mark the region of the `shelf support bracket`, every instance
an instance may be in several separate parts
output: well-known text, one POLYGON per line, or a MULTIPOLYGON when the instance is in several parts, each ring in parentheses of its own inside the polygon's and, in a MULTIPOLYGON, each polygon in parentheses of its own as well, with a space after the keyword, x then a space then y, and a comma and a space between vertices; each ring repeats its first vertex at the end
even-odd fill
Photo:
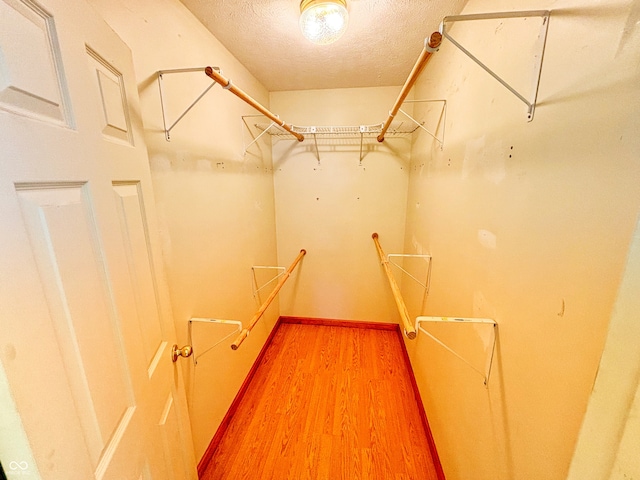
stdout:
POLYGON ((363 125, 361 125, 360 127, 359 125, 360 141, 360 149, 359 166, 362 166, 363 156, 364 158, 363 151, 363 146, 364 134, 367 130, 366 131, 367 127, 363 125))
POLYGON ((318 167, 322 164, 321 163, 319 151, 317 139, 317 130, 315 126, 311 126, 310 128, 309 126, 309 132, 313 135, 316 153, 318 167))
POLYGON ((252 284, 252 293, 255 299, 259 302, 258 293, 264 288, 273 282, 279 279, 285 273, 286 269, 285 267, 277 266, 252 266, 253 279, 252 284), (279 272, 272 278, 263 284, 258 287, 258 281, 256 275, 256 270, 276 270, 279 272))
MULTIPOLYGON (((204 72, 206 67, 196 67, 194 68, 175 69, 167 70, 162 70, 157 72, 163 121, 164 132, 166 141, 170 141, 170 132, 183 118, 204 96, 217 82, 213 81, 178 117, 168 128, 167 125, 166 109, 165 105, 163 91, 163 76, 166 74, 187 73, 196 72, 204 72)), ((218 71, 221 70, 217 67, 213 67, 218 71)))
MULTIPOLYGON (((444 105, 441 113, 441 117, 438 123, 442 120, 443 121, 442 138, 438 138, 437 135, 429 130, 424 126, 424 122, 419 122, 412 116, 400 108, 399 111, 403 114, 410 120, 419 128, 423 130, 433 138, 440 144, 440 150, 444 149, 443 148, 445 134, 446 120, 446 109, 447 105, 446 100, 409 100, 405 103, 419 103, 440 102, 444 105)), ((438 129, 436 124, 436 133, 438 129)))
POLYGON ((527 118, 529 122, 533 120, 537 98, 548 29, 549 23, 550 11, 546 10, 535 10, 533 11, 526 11, 508 12, 447 16, 443 18, 439 30, 441 34, 458 48, 466 55, 506 88, 527 106, 527 118), (513 18, 523 18, 525 17, 540 17, 543 19, 539 37, 538 50, 535 56, 536 60, 534 67, 535 81, 533 91, 528 98, 527 98, 516 90, 470 52, 451 36, 446 30, 447 23, 466 21, 513 18))
POLYGON ((420 316, 416 318, 416 330, 418 330, 426 335, 466 364, 476 372, 483 377, 485 387, 488 388, 488 384, 491 372, 495 350, 497 322, 491 319, 477 318, 445 317, 434 317, 420 316), (490 350, 486 358, 484 371, 480 370, 460 354, 440 340, 432 334, 419 325, 424 322, 433 322, 455 324, 453 323, 464 324, 484 324, 492 327, 491 332, 490 350))
POLYGON ((388 254, 387 257, 388 262, 396 267, 409 277, 412 279, 425 289, 425 293, 428 294, 429 292, 431 273, 431 262, 432 258, 431 255, 419 254, 388 254), (415 276, 409 272, 402 266, 393 260, 395 258, 420 258, 425 260, 428 264, 426 272, 426 279, 424 282, 419 279, 415 276))
MULTIPOLYGON (((248 145, 244 146, 243 156, 247 156, 246 155, 248 151, 251 146, 259 141, 261 137, 268 133, 272 127, 277 123, 272 121, 267 128, 255 137, 248 145)), ((255 117, 264 117, 264 115, 245 115, 241 117, 242 119, 242 123, 246 126, 249 131, 250 135, 252 135, 248 124, 247 123, 246 118, 255 117)), ((244 143, 244 131, 243 133, 243 145, 244 143)))
POLYGON ((231 325, 235 325, 237 327, 200 354, 196 354, 196 351, 193 355, 193 362, 196 366, 199 358, 200 358, 230 337, 242 331, 242 322, 235 320, 229 320, 209 318, 194 318, 189 319, 188 326, 188 339, 189 345, 193 345, 193 340, 192 327, 193 323, 198 323, 231 325))

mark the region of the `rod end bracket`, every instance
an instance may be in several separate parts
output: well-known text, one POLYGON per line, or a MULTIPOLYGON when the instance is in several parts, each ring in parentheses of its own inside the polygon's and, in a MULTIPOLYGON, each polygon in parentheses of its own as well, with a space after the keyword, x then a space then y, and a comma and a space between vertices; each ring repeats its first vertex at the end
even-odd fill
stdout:
POLYGON ((425 39, 425 43, 424 47, 429 53, 433 53, 437 51, 441 44, 443 36, 439 31, 435 31, 429 37, 425 39))

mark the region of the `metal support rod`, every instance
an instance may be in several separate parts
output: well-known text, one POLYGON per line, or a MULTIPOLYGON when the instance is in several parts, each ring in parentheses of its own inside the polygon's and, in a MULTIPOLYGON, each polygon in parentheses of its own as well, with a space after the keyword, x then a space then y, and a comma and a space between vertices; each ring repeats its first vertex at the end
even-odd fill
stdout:
POLYGON ((193 361, 194 365, 197 365, 197 360, 230 337, 238 332, 242 331, 242 322, 235 320, 231 320, 208 318, 191 318, 188 323, 188 343, 192 346, 194 345, 192 331, 192 327, 193 323, 202 323, 224 325, 235 325, 237 329, 235 329, 220 339, 215 343, 201 353, 193 355, 193 361))
POLYGON ((490 377, 495 350, 496 334, 497 323, 493 319, 479 318, 441 317, 430 317, 420 316, 416 318, 416 328, 428 336, 433 340, 466 364, 476 372, 483 377, 484 384, 487 388, 490 377), (485 372, 481 371, 465 358, 419 325, 423 322, 442 322, 451 324, 455 323, 462 324, 483 324, 492 326, 492 337, 490 351, 485 363, 485 372))
POLYGON ((363 154, 363 146, 364 134, 367 130, 367 127, 363 125, 362 124, 359 128, 360 134, 360 153, 359 166, 362 166, 363 154))
MULTIPOLYGON (((216 83, 215 81, 210 84, 186 109, 168 128, 167 126, 166 111, 163 90, 163 75, 167 74, 199 72, 205 71, 205 67, 195 67, 193 68, 174 69, 168 70, 162 70, 157 72, 161 106, 165 136, 166 140, 170 142, 170 132, 182 119, 203 97, 216 83)), ((219 70, 217 66, 212 68, 219 70)))
POLYGON ((247 152, 250 147, 255 143, 259 141, 261 137, 268 133, 269 129, 276 124, 275 122, 271 122, 269 126, 264 130, 255 138, 245 147, 243 155, 246 155, 247 152))
POLYGON ((437 136, 430 131, 421 123, 417 121, 414 117, 403 110, 399 108, 399 112, 403 114, 410 120, 419 128, 426 132, 428 134, 434 139, 438 142, 440 143, 441 148, 442 150, 443 143, 437 136))
POLYGON ((382 128, 381 132, 377 138, 378 142, 383 142, 385 134, 390 126, 393 119, 397 113, 408 94, 433 53, 439 48, 443 35, 439 32, 433 32, 429 38, 425 40, 425 45, 420 55, 408 77, 387 119, 382 128))
POLYGON ((168 140, 170 132, 183 117, 197 104, 197 102, 217 83, 214 81, 193 101, 179 117, 175 120, 171 126, 166 129, 166 134, 168 140))
POLYGON ((538 92, 542 65, 546 43, 546 38, 548 30, 550 11, 544 10, 505 12, 448 16, 443 18, 439 30, 443 37, 447 39, 484 70, 520 100, 527 106, 528 121, 532 120, 534 115, 538 92), (539 51, 538 60, 535 66, 535 84, 529 100, 516 90, 452 37, 446 30, 446 23, 452 22, 513 18, 536 17, 536 16, 544 18, 539 37, 539 51))
POLYGON ((373 233, 372 235, 381 263, 384 268, 386 274, 397 306, 400 317, 404 327, 405 335, 410 339, 416 339, 416 329, 410 320, 408 311, 403 299, 399 288, 396 282, 388 260, 379 242, 377 233, 373 233))
POLYGON ((254 328, 257 323, 276 296, 297 265, 306 253, 306 249, 302 249, 294 261, 287 270, 280 278, 278 283, 267 299, 255 314, 246 328, 244 328, 240 334, 232 344, 231 348, 236 351, 238 348, 247 337, 252 329, 254 328))
POLYGON ((431 265, 431 255, 404 254, 388 254, 387 258, 390 263, 395 266, 425 289, 428 294, 430 285, 431 265), (395 257, 404 258, 418 258, 427 259, 428 266, 426 274, 427 278, 425 284, 401 266, 390 259, 395 257))
POLYGON ((310 132, 312 133, 314 139, 314 143, 315 147, 318 164, 319 166, 321 163, 318 145, 317 138, 317 131, 315 126, 314 126, 310 128, 310 132))
POLYGON ((252 266, 252 268, 254 279, 254 283, 252 286, 253 292, 253 296, 256 297, 259 292, 264 288, 281 277, 285 272, 286 268, 278 266, 252 266), (256 269, 270 269, 277 270, 280 272, 271 279, 258 288, 257 284, 257 280, 255 277, 255 273, 256 269))
POLYGON ((263 106, 258 102, 239 88, 232 84, 233 83, 211 67, 206 67, 205 71, 206 75, 213 79, 225 89, 227 89, 254 108, 271 120, 279 125, 301 142, 304 140, 304 136, 296 132, 292 128, 292 126, 287 124, 270 111, 263 106))

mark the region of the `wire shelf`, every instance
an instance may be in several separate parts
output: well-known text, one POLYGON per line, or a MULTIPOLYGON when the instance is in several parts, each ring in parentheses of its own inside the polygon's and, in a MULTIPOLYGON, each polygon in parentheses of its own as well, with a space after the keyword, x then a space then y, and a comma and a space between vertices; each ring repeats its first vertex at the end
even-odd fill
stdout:
MULTIPOLYGON (((355 138, 376 136, 381 132, 383 124, 351 126, 300 126, 292 125, 292 130, 306 136, 321 136, 327 138, 335 137, 339 138, 350 137, 355 138)), ((392 124, 387 133, 388 136, 406 136, 411 134, 417 130, 419 126, 406 122, 396 122, 392 124)), ((281 127, 273 123, 257 123, 253 125, 258 129, 270 135, 278 137, 284 137, 291 135, 281 127)))

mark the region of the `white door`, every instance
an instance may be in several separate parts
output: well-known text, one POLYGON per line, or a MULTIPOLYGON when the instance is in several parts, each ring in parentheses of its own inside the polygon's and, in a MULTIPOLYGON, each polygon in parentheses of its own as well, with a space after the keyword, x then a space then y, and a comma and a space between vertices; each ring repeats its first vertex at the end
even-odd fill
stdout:
POLYGON ((178 366, 169 359, 175 333, 162 272, 146 150, 142 136, 135 77, 129 49, 83 0, 0 0, 0 461, 8 479, 79 480, 97 479, 176 480, 197 478, 191 438, 178 366))

